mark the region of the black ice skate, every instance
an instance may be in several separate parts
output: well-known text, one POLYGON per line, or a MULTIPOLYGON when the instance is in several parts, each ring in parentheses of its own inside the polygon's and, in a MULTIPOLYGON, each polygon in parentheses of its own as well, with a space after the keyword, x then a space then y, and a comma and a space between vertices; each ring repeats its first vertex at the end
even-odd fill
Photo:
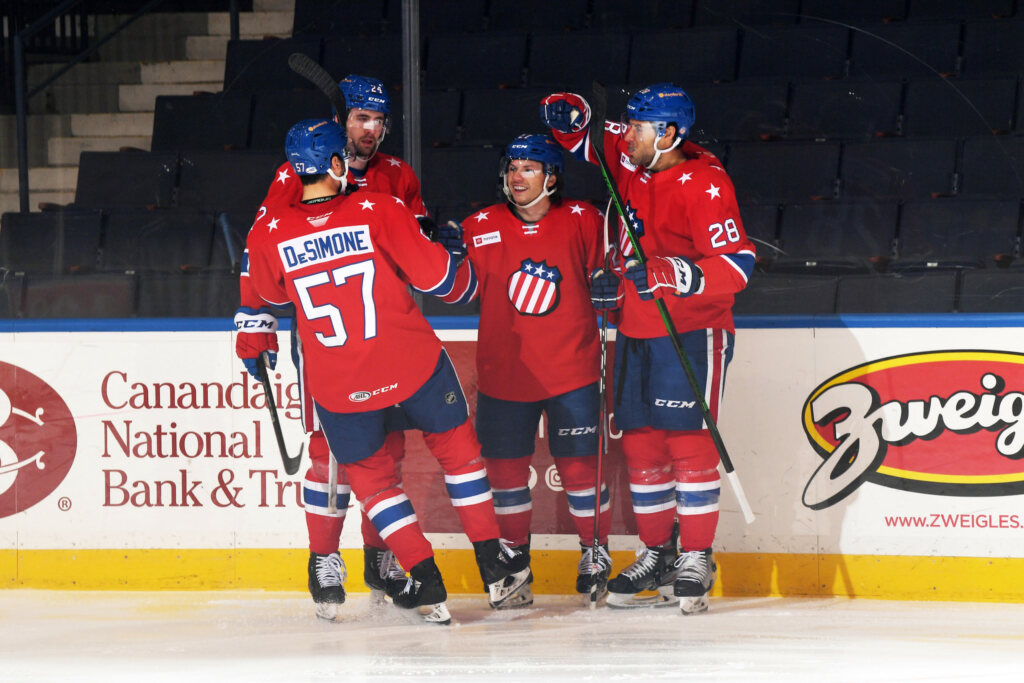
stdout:
POLYGON ((687 615, 707 611, 709 606, 708 594, 713 586, 717 577, 717 566, 713 557, 712 550, 710 548, 700 551, 682 552, 675 563, 677 577, 674 583, 674 595, 679 598, 679 604, 682 614, 687 615))
POLYGON ((529 547, 523 545, 522 549, 509 547, 503 539, 492 539, 473 543, 479 570, 489 595, 489 605, 495 609, 508 609, 526 607, 533 604, 533 596, 531 587, 532 575, 529 564, 529 547))
POLYGON ((317 616, 322 620, 333 621, 337 618, 337 607, 345 602, 345 592, 343 584, 347 576, 346 568, 338 552, 323 555, 311 552, 308 565, 308 587, 314 602, 317 616))
POLYGON ((433 558, 429 558, 420 562, 410 570, 410 575, 401 591, 394 595, 393 602, 395 606, 401 608, 411 621, 445 625, 451 624, 451 617, 446 604, 447 594, 442 577, 433 558))
POLYGON ((673 593, 673 583, 676 577, 674 563, 676 559, 675 544, 671 542, 663 546, 647 547, 637 554, 637 559, 617 576, 608 582, 608 594, 607 603, 609 607, 626 608, 675 606, 678 600, 673 593))
POLYGON ((607 586, 612 563, 606 544, 598 547, 598 553, 595 559, 592 546, 581 546, 581 558, 578 565, 578 573, 576 585, 576 592, 582 594, 584 603, 593 607, 608 594, 607 586))
POLYGON ((393 600, 394 596, 404 589, 408 577, 391 551, 369 546, 364 546, 364 581, 371 591, 371 605, 382 605, 385 601, 385 596, 393 600))

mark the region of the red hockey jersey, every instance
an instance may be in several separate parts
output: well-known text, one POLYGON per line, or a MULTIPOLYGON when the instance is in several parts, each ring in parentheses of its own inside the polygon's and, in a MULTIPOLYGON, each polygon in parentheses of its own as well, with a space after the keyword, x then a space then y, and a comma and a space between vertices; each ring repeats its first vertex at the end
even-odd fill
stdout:
MULTIPOLYGON (((744 231, 732 183, 717 158, 705 149, 689 141, 682 143, 686 161, 654 174, 629 162, 623 124, 605 121, 603 148, 611 173, 633 222, 645 256, 684 256, 697 263, 704 275, 703 290, 685 298, 666 295, 664 302, 679 333, 706 328, 719 328, 734 332, 732 309, 735 293, 745 287, 755 262, 755 248, 744 231)), ((634 286, 627 283, 618 329, 632 338, 651 338, 665 336, 666 330, 654 301, 641 301, 634 286)), ((597 163, 590 145, 589 127, 580 132, 568 134, 552 131, 557 140, 578 158, 597 163)), ((634 251, 624 228, 619 231, 618 249, 627 262, 634 251)))
POLYGON ((589 298, 588 274, 603 262, 603 215, 587 202, 564 200, 556 205, 536 224, 525 224, 504 204, 493 205, 468 217, 462 224, 469 257, 477 274, 481 304, 477 351, 478 389, 486 395, 505 400, 538 401, 596 382, 599 375, 599 344, 595 313, 589 298))
POLYGON ((407 290, 407 283, 428 294, 442 296, 454 288, 457 271, 470 270, 467 262, 460 270, 444 248, 423 236, 413 215, 393 196, 366 191, 319 203, 270 208, 257 220, 248 236, 247 278, 254 292, 271 305, 294 303, 310 394, 317 403, 334 412, 363 412, 387 407, 410 397, 432 375, 442 346, 407 290))

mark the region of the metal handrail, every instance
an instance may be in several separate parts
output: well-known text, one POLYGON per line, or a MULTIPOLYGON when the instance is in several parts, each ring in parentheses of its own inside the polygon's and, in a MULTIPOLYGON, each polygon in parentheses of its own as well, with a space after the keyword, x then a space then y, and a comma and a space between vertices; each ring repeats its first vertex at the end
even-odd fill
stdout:
MULTIPOLYGON (((13 36, 12 65, 14 73, 14 88, 17 135, 17 147, 19 190, 19 212, 29 212, 29 192, 27 130, 27 104, 29 99, 40 92, 76 65, 89 57, 129 25, 167 0, 150 0, 126 20, 98 41, 92 44, 44 81, 28 92, 26 85, 25 48, 26 41, 52 24, 55 19, 87 0, 67 0, 13 36)), ((239 21, 237 0, 229 0, 231 40, 237 40, 239 36, 239 21)))

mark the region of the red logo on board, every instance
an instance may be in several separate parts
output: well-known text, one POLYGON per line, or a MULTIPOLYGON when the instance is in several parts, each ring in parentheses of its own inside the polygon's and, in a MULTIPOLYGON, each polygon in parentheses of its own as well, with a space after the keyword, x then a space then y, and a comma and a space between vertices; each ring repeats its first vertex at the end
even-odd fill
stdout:
POLYGON ((803 427, 808 440, 823 460, 804 489, 803 503, 814 510, 828 507, 848 496, 865 481, 906 491, 951 496, 1000 496, 1024 493, 1024 354, 997 351, 959 350, 908 354, 873 361, 851 368, 825 381, 811 393, 803 408, 803 427))
POLYGON ((0 519, 26 510, 45 498, 59 486, 71 468, 77 450, 77 432, 74 420, 68 407, 56 391, 40 378, 14 365, 0 362, 0 519))

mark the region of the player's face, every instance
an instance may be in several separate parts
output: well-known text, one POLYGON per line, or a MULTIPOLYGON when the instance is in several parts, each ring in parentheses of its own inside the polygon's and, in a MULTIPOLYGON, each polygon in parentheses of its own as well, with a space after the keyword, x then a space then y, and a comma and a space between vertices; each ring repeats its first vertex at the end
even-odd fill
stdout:
POLYGON ((357 155, 366 157, 374 153, 379 140, 384 132, 385 117, 383 113, 370 110, 356 108, 349 111, 348 118, 346 122, 346 130, 348 138, 351 142, 357 155))
POLYGON ((637 166, 646 166, 654 160, 655 145, 658 141, 656 130, 651 122, 628 119, 624 137, 627 147, 630 163, 637 166))
POLYGON ((534 199, 542 192, 545 182, 544 166, 539 162, 531 160, 510 160, 506 171, 506 180, 514 202, 519 205, 525 205, 534 199))

